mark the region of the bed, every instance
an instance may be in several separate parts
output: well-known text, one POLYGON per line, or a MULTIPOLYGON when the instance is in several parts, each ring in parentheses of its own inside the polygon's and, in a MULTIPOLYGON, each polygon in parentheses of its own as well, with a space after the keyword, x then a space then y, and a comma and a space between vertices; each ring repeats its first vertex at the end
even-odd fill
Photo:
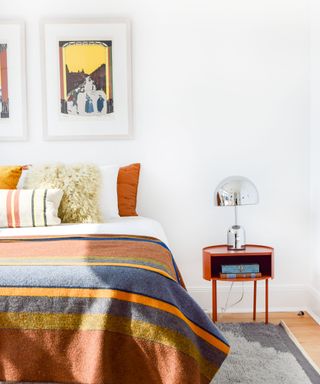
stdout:
POLYGON ((103 224, 65 224, 53 227, 0 229, 0 382, 19 382, 109 384, 209 384, 229 352, 228 343, 209 318, 188 294, 181 276, 170 251, 165 233, 158 222, 144 217, 125 217, 111 220, 103 224))

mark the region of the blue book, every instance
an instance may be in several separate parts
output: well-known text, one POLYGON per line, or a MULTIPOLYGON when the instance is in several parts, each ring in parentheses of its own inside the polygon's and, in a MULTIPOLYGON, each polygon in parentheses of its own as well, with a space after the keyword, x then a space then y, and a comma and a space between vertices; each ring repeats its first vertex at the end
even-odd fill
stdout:
POLYGON ((221 265, 222 271, 222 273, 230 274, 245 273, 260 273, 259 264, 241 264, 239 265, 221 265))

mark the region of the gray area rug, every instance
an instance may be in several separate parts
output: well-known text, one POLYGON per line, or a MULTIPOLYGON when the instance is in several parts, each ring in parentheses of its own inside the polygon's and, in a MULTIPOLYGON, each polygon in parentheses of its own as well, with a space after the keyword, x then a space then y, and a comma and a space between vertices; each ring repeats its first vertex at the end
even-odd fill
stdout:
POLYGON ((320 384, 320 375, 316 367, 315 369, 285 330, 284 326, 260 323, 235 323, 231 324, 223 323, 218 323, 217 326, 224 334, 231 346, 231 352, 216 375, 211 384, 292 384, 320 384))

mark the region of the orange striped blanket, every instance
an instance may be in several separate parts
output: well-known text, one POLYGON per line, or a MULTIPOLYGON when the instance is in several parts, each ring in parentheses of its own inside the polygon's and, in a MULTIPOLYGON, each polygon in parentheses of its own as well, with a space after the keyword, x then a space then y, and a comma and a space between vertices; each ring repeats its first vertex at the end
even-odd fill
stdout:
POLYGON ((206 315, 187 293, 171 253, 165 244, 156 239, 148 237, 118 235, 82 235, 71 236, 12 238, 0 239, 0 382, 16 382, 105 384, 208 384, 221 365, 229 351, 228 343, 206 315))

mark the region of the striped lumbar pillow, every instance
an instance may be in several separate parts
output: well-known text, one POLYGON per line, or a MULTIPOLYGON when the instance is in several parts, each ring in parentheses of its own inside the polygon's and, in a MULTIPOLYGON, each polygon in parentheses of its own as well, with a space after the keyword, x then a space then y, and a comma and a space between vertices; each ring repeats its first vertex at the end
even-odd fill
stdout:
POLYGON ((57 214, 61 199, 63 195, 63 191, 59 189, 32 189, 28 190, 0 190, 0 227, 18 228, 19 227, 34 227, 56 225, 60 224, 61 221, 57 214))

